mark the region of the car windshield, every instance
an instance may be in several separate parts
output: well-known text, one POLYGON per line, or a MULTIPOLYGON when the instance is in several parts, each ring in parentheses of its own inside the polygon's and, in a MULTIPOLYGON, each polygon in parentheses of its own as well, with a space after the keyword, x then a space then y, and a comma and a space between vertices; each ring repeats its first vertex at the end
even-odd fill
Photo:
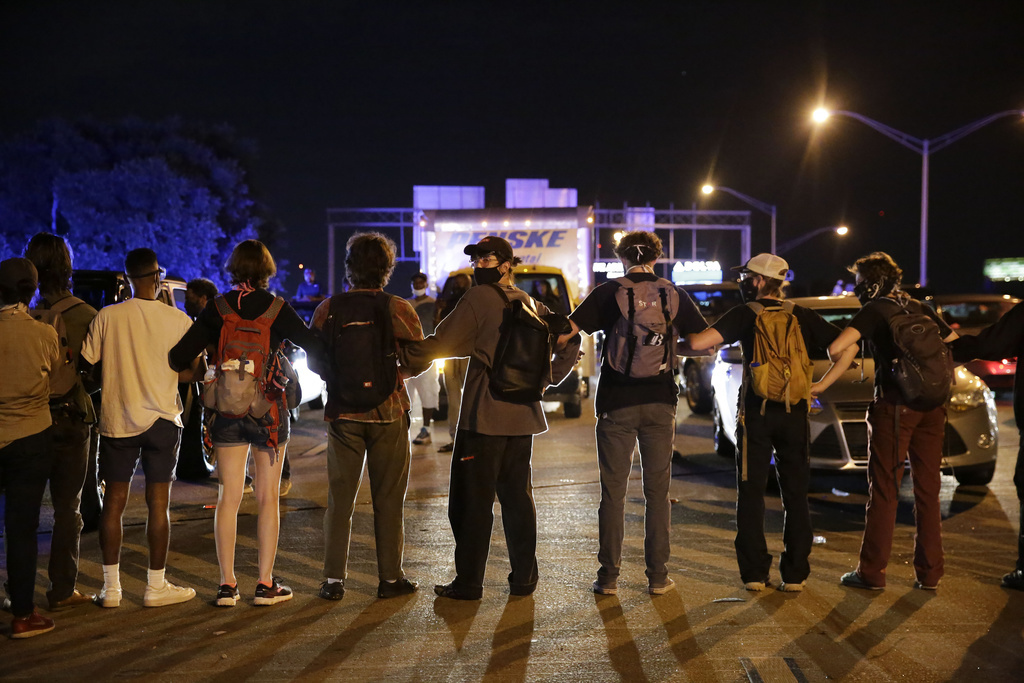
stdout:
POLYGON ((570 310, 569 300, 564 283, 561 277, 550 274, 529 273, 525 274, 516 274, 514 280, 517 287, 531 295, 535 299, 542 303, 555 313, 568 314, 570 310))
POLYGON ((738 288, 731 288, 718 290, 686 290, 697 305, 705 318, 718 318, 726 312, 742 303, 738 288))
POLYGON ((1010 301, 988 301, 986 302, 957 302, 941 304, 942 318, 954 329, 961 327, 981 327, 993 324, 999 320, 1014 304, 1010 301))
MULTIPOLYGON (((833 324, 841 330, 846 328, 859 309, 855 308, 820 308, 814 310, 826 321, 833 324)), ((828 360, 827 349, 821 348, 808 348, 808 354, 811 360, 828 360)), ((869 349, 864 355, 870 357, 869 349)))

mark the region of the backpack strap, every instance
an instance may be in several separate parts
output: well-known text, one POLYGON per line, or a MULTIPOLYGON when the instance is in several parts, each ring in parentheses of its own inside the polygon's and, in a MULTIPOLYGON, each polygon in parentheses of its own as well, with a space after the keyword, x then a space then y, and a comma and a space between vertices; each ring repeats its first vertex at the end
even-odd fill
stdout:
POLYGON ((216 309, 222 318, 233 313, 237 313, 228 303, 224 295, 220 295, 214 298, 216 309))
POLYGON ((504 303, 505 307, 509 307, 511 305, 511 301, 501 286, 495 283, 488 283, 490 287, 499 294, 504 303))
POLYGON ((275 295, 275 299, 265 312, 260 317, 268 319, 273 323, 282 309, 284 303, 284 299, 275 295))
POLYGON ((72 295, 70 295, 61 299, 49 306, 49 310, 62 314, 78 306, 86 303, 85 301, 72 295))

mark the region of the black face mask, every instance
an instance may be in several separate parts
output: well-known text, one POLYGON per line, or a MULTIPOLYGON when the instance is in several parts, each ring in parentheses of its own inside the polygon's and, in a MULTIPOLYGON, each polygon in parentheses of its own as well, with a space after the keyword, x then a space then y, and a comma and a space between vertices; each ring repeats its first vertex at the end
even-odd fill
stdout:
POLYGON ((741 279, 739 285, 739 290, 741 301, 745 304, 756 300, 759 288, 752 277, 741 279))
POLYGON ((478 285, 496 284, 501 280, 502 276, 498 266, 485 268, 474 267, 474 276, 478 285))

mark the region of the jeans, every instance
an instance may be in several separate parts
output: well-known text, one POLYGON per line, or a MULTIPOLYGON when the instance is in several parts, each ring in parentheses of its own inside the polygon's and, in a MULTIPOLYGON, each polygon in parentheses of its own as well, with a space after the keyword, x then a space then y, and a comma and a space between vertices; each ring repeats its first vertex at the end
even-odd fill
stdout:
POLYGON ((53 459, 49 475, 49 483, 54 513, 54 519, 48 572, 50 583, 48 596, 53 603, 70 597, 75 590, 78 572, 80 538, 83 525, 80 507, 89 458, 90 425, 83 422, 82 418, 63 409, 51 410, 52 419, 53 459))
POLYGON ((662 584, 668 575, 667 564, 671 552, 670 543, 671 509, 669 493, 675 424, 675 405, 659 403, 637 405, 609 411, 599 416, 596 429, 597 450, 602 492, 598 515, 599 521, 598 579, 603 583, 611 583, 617 580, 620 571, 624 529, 624 505, 634 448, 639 445, 645 503, 645 535, 644 542, 646 574, 652 584, 662 584))

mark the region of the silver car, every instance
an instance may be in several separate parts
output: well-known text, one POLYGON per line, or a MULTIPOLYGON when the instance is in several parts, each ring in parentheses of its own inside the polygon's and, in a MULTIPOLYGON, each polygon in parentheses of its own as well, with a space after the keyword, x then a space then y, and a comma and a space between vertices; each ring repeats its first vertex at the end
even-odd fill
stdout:
MULTIPOLYGON (((708 356, 696 356, 688 357, 680 356, 679 361, 679 378, 680 394, 683 395, 691 412, 698 414, 705 414, 712 411, 711 375, 715 360, 708 356)), ((726 312, 732 308, 742 304, 737 280, 711 284, 686 284, 681 287, 688 292, 708 324, 712 324, 726 312)))
MULTIPOLYGON (((837 471, 866 470, 868 455, 867 410, 873 396, 874 360, 858 356, 856 363, 811 405, 810 412, 810 462, 812 470, 837 471)), ((952 397, 947 404, 947 419, 942 467, 944 473, 954 475, 961 485, 987 485, 992 479, 996 463, 998 432, 998 422, 993 393, 981 379, 962 367, 957 367, 952 397)), ((712 372, 713 408, 716 451, 725 458, 735 455, 737 406, 743 371, 741 352, 738 344, 720 350, 712 372)), ((841 328, 845 327, 860 308, 860 302, 852 296, 792 298, 797 305, 814 309, 826 319, 841 328)), ((808 349, 815 366, 814 377, 820 378, 831 364, 823 350, 808 349)))

